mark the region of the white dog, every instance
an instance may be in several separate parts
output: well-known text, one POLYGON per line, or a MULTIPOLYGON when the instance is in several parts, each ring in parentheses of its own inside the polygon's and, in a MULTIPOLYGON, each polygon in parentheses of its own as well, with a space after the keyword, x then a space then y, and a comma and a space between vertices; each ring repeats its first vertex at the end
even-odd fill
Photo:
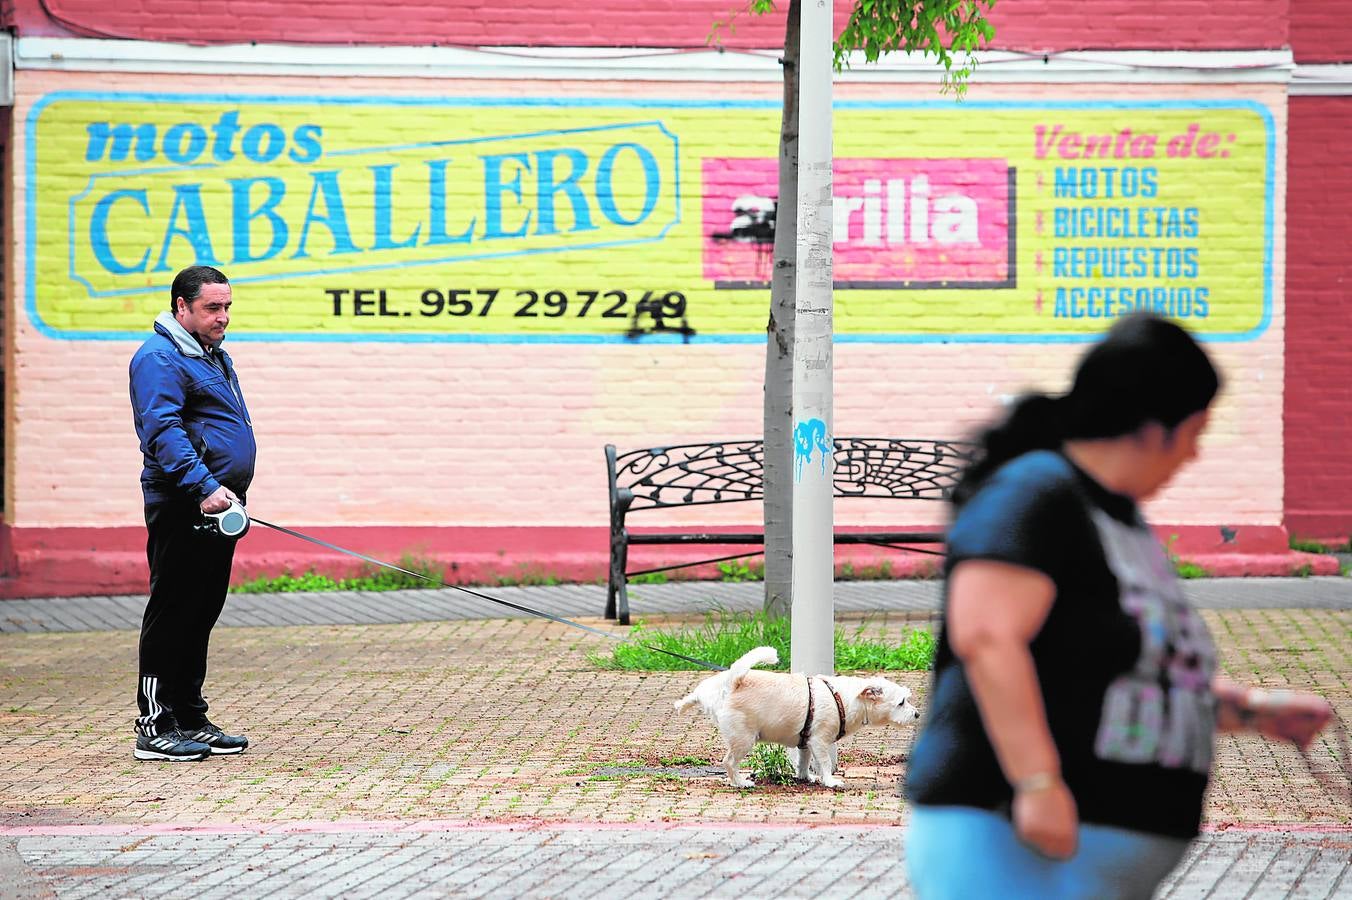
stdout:
POLYGON ((810 761, 824 786, 835 788, 845 784, 832 773, 830 746, 868 724, 913 725, 921 714, 909 701, 911 690, 881 677, 812 676, 751 670, 753 666, 778 663, 777 651, 770 646, 753 649, 733 663, 729 670, 706 678, 691 693, 674 704, 679 711, 697 704, 715 721, 728 748, 723 762, 733 787, 753 787, 753 782, 740 774, 737 767, 758 740, 799 748, 798 778, 811 781, 810 761))

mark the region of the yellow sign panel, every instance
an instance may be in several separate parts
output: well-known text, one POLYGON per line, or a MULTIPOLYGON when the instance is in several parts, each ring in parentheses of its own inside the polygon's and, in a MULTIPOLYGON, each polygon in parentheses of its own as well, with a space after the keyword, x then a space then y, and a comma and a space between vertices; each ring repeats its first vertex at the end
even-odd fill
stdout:
MULTIPOLYGON (((120 338, 143 333, 150 318, 168 306, 168 284, 184 265, 216 265, 236 284, 236 339, 572 341, 666 340, 744 342, 763 340, 777 200, 778 105, 761 101, 320 98, 56 93, 40 98, 27 117, 27 309, 34 324, 53 337, 120 338)), ((1059 102, 840 102, 835 114, 834 268, 838 341, 1061 341, 1091 338, 1117 315, 1142 307, 1176 317, 1212 340, 1247 340, 1261 334, 1271 319, 1274 128, 1266 108, 1242 101, 1059 102)))

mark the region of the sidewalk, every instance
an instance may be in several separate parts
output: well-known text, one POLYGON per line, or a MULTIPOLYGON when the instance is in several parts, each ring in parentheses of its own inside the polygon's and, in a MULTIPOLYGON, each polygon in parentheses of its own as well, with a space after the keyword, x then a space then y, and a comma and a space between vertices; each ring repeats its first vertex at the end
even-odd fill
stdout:
MULTIPOLYGON (((451 588, 384 592, 347 591, 320 593, 231 594, 217 627, 398 623, 489 618, 530 618, 527 614, 451 588)), ((1352 608, 1352 578, 1334 577, 1201 578, 1182 582, 1191 601, 1201 609, 1352 608)), ((139 629, 146 596, 142 595, 0 600, 0 633, 139 629)), ((699 614, 714 609, 751 610, 760 608, 763 592, 762 584, 694 581, 630 587, 632 617, 699 614)), ((838 613, 937 611, 942 586, 938 580, 837 581, 833 600, 838 613)), ((544 587, 471 587, 470 591, 569 618, 596 618, 604 613, 606 588, 597 584, 570 584, 544 587)))
MULTIPOLYGON (((904 892, 900 828, 907 816, 897 792, 914 731, 869 728, 842 744, 846 790, 793 786, 736 791, 711 764, 723 750, 708 720, 670 710, 702 673, 617 673, 598 669, 587 657, 611 649, 604 639, 538 619, 475 618, 508 612, 449 590, 385 594, 232 596, 213 640, 209 693, 216 722, 247 729, 253 744, 245 755, 188 764, 136 764, 129 753, 139 597, 7 601, 0 606, 0 786, 0 884, 26 885, 31 894, 145 896, 166 893, 314 895, 621 896, 640 889, 666 896, 889 896, 904 892)), ((1283 897, 1297 884, 1302 896, 1331 897, 1352 888, 1352 818, 1332 736, 1315 748, 1312 772, 1293 749, 1251 737, 1222 736, 1207 814, 1210 826, 1167 896, 1283 897)), ((1352 720, 1352 579, 1213 579, 1186 584, 1213 629, 1228 674, 1249 682, 1316 689, 1352 720)), ((853 582, 836 585, 839 617, 887 640, 934 618, 934 582, 853 582)), ((756 606, 760 584, 681 583, 634 588, 635 618, 695 614, 712 606, 756 606)), ((481 592, 623 632, 600 619, 604 587, 485 589, 481 592)), ((925 674, 896 675, 925 703, 925 674)))

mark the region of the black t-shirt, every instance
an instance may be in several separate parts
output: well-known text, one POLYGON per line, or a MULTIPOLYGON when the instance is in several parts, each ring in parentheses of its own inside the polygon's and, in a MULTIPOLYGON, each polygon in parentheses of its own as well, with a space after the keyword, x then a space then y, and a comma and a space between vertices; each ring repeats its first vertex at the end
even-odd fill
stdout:
MULTIPOLYGON (((1059 453, 1035 450, 1002 466, 959 510, 948 534, 947 570, 967 559, 1003 561, 1043 572, 1054 581, 1056 596, 1044 625, 1030 645, 1051 730, 1081 821, 1185 838, 1197 835, 1212 756, 1215 704, 1210 686, 1216 654, 1204 622, 1185 598, 1165 552, 1130 498, 1108 492, 1059 453)), ((916 804, 970 806, 1007 812, 1012 795, 984 729, 962 666, 949 647, 946 622, 938 641, 926 721, 914 747, 907 776, 906 797, 916 804)))

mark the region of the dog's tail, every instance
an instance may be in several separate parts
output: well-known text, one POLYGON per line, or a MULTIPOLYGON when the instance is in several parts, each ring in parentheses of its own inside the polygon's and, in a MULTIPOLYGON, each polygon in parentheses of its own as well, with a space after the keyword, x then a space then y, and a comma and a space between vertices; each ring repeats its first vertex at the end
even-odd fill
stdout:
POLYGON ((775 648, 768 646, 753 648, 729 666, 727 684, 729 690, 735 689, 740 683, 743 678, 754 666, 763 665, 775 665, 780 661, 775 648))
POLYGON ((759 665, 773 665, 778 663, 778 654, 774 647, 762 646, 751 650, 734 662, 727 671, 707 678, 698 685, 695 690, 674 704, 675 710, 684 710, 698 704, 704 707, 706 711, 712 713, 721 699, 735 689, 752 667, 759 665))

